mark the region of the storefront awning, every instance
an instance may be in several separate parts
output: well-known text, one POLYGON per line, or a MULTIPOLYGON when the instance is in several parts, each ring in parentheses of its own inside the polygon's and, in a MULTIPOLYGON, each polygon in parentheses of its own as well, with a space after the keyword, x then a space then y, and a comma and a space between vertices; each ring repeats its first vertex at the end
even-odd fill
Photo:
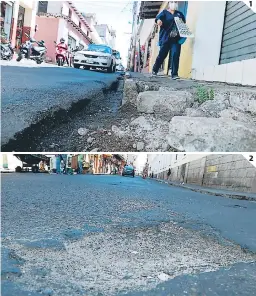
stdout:
POLYGON ((161 1, 142 1, 140 9, 140 18, 143 19, 154 19, 158 13, 163 2, 161 1))

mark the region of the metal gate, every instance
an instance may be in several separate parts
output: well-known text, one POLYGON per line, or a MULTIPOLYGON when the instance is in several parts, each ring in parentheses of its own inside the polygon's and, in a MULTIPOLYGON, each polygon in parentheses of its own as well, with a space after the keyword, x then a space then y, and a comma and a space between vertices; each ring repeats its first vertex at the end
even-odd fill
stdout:
POLYGON ((224 64, 248 59, 256 58, 256 14, 245 4, 241 1, 227 1, 226 6, 223 33, 221 49, 220 60, 220 64, 224 64))

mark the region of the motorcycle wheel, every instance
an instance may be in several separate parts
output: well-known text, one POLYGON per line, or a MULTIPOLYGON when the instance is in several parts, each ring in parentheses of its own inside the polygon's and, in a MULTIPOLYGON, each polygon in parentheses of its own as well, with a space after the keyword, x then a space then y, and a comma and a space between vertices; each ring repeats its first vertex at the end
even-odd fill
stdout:
POLYGON ((37 64, 41 64, 43 61, 44 60, 37 59, 36 62, 37 64))
POLYGON ((19 53, 17 58, 16 61, 18 62, 22 60, 22 58, 23 58, 21 53, 19 53))
POLYGON ((13 59, 13 54, 11 54, 8 59, 9 61, 13 59))

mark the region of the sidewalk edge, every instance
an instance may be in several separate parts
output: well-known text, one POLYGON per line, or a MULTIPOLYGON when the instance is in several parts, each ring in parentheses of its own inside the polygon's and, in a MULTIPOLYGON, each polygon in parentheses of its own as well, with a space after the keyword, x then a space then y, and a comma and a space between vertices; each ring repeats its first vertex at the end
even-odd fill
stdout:
POLYGON ((223 193, 208 191, 207 189, 201 188, 203 189, 192 188, 188 186, 180 184, 173 183, 171 182, 167 182, 162 180, 154 179, 156 181, 160 183, 163 183, 171 186, 184 188, 192 191, 216 196, 220 196, 234 199, 252 201, 256 201, 256 198, 247 196, 242 194, 223 193))

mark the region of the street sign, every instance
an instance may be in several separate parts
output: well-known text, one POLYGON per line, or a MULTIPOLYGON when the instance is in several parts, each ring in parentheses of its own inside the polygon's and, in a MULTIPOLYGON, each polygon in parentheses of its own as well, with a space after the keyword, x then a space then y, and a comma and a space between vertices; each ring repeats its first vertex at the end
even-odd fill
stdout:
POLYGON ((207 168, 207 172, 217 172, 217 167, 215 166, 208 166, 207 168))

